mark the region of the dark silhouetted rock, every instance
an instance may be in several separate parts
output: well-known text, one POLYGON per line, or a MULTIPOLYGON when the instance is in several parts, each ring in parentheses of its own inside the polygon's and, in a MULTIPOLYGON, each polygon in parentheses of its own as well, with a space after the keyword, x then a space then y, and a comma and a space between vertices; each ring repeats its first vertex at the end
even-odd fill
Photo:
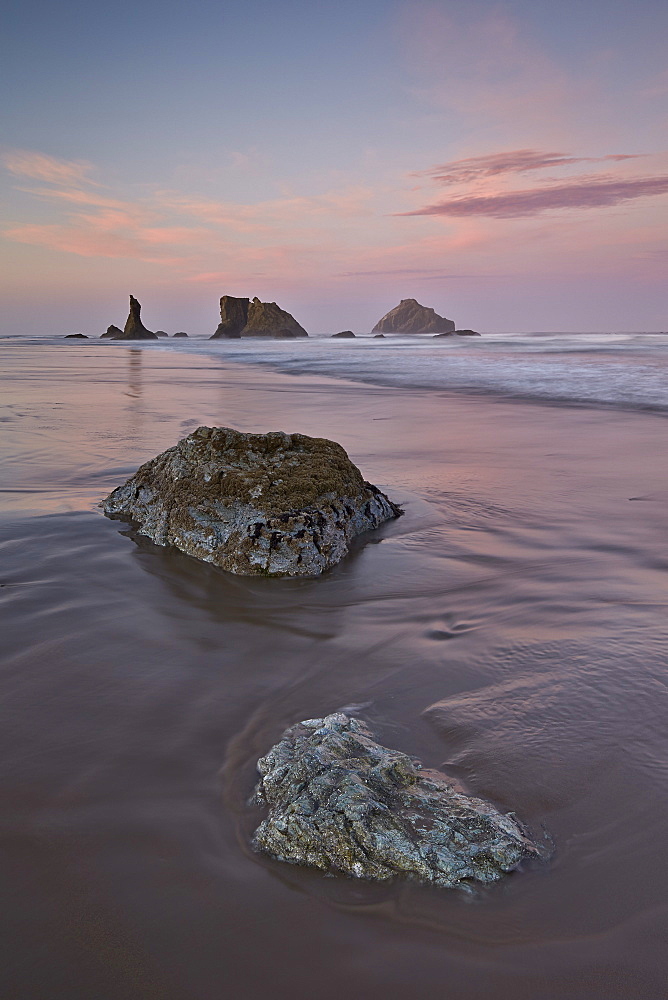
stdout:
POLYGON ((101 338, 105 338, 116 339, 123 337, 123 331, 115 325, 110 325, 107 329, 107 331, 101 335, 101 338))
POLYGON ((351 331, 342 331, 332 335, 332 339, 341 338, 348 339, 355 338, 356 335, 351 331))
POLYGON ((160 330, 156 331, 155 332, 155 336, 159 338, 164 338, 168 337, 168 336, 167 332, 160 330))
POLYGON ((403 753, 379 745, 363 722, 339 713, 322 718, 306 720, 291 727, 258 764, 260 779, 255 793, 256 803, 268 807, 268 816, 256 830, 252 842, 254 849, 281 861, 316 867, 324 872, 384 881, 398 876, 446 887, 495 882, 526 859, 538 856, 538 850, 512 814, 503 814, 486 801, 461 794, 440 772, 423 769, 420 763, 403 753))
POLYGON ((375 334, 374 339, 385 339, 385 335, 382 333, 378 333, 380 334, 375 334))
POLYGON ((175 333, 174 332, 173 338, 188 338, 188 336, 187 332, 180 331, 175 333))
POLYGON ((454 336, 454 331, 450 331, 452 332, 447 332, 434 335, 433 339, 450 338, 454 336))
POLYGON ((220 300, 220 309, 221 321, 215 332, 210 339, 237 339, 241 337, 241 332, 246 325, 248 317, 249 303, 249 298, 237 298, 225 294, 220 300))
POLYGON ((157 339, 156 334, 145 328, 140 318, 141 306, 137 299, 130 295, 130 312, 123 331, 121 335, 114 338, 122 340, 157 339))
POLYGON ((440 316, 431 308, 422 306, 414 299, 403 299, 400 304, 385 315, 376 325, 373 329, 372 333, 441 333, 454 332, 456 326, 453 321, 440 316))
POLYGON ((173 447, 142 465, 135 475, 109 495, 101 505, 106 514, 122 516, 138 523, 139 531, 161 545, 172 545, 188 554, 240 575, 316 576, 346 556, 350 542, 356 536, 402 513, 378 488, 366 482, 340 445, 326 439, 286 433, 247 434, 228 428, 200 427, 173 447))
POLYGON ((468 329, 464 329, 460 330, 458 329, 454 331, 455 335, 460 336, 469 336, 469 337, 473 336, 478 337, 482 335, 475 331, 468 329))
POLYGON ((87 337, 88 336, 81 333, 76 333, 74 334, 65 335, 63 339, 90 339, 87 337))
POLYGON ((283 310, 275 302, 263 303, 256 296, 249 305, 247 322, 241 333, 241 337, 274 337, 278 331, 290 330, 298 337, 307 337, 307 333, 294 318, 291 314, 283 310))

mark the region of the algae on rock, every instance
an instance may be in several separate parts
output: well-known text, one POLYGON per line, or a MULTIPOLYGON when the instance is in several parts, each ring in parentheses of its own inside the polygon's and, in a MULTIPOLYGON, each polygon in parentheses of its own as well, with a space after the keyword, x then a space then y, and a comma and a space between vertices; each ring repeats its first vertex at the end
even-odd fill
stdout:
POLYGON ((107 515, 125 517, 139 523, 139 532, 161 545, 173 545, 188 554, 239 575, 316 576, 347 555, 352 538, 402 513, 377 487, 367 483, 340 445, 326 439, 286 433, 246 434, 230 428, 200 427, 173 447, 142 465, 135 475, 111 493, 101 505, 107 515))
POLYGON ((457 791, 440 772, 424 770, 420 763, 405 754, 379 745, 363 722, 339 712, 324 718, 306 720, 289 728, 269 753, 258 761, 260 779, 255 792, 255 803, 268 807, 268 815, 253 834, 253 849, 289 863, 312 866, 324 871, 375 880, 386 880, 398 876, 447 887, 497 880, 524 860, 538 855, 538 850, 512 814, 503 814, 489 803, 457 791))

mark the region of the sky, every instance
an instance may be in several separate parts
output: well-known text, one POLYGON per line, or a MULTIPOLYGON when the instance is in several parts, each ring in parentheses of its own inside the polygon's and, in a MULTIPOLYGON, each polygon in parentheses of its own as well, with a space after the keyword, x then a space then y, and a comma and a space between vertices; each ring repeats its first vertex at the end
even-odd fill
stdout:
POLYGON ((221 294, 275 300, 311 332, 366 331, 402 298, 414 297, 464 327, 487 331, 668 330, 668 70, 665 59, 668 15, 666 0, 545 0, 404 2, 400 0, 233 0, 118 0, 114 4, 75 0, 5 0, 0 56, 3 102, 0 112, 0 239, 2 298, 0 333, 102 333, 110 323, 124 324, 130 292, 140 299, 148 328, 204 334, 215 331, 221 294))

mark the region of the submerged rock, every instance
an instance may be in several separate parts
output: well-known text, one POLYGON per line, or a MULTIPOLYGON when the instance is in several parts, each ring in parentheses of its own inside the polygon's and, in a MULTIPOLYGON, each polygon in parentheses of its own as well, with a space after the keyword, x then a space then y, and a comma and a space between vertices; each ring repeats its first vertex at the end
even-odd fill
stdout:
POLYGON ((115 339, 122 338, 123 334, 122 330, 116 326, 112 324, 107 328, 106 332, 101 335, 101 338, 106 338, 115 339))
POLYGON ((131 295, 130 298, 130 308, 129 315, 122 333, 121 333, 113 339, 127 340, 150 339, 157 339, 156 334, 144 327, 140 316, 141 310, 141 306, 138 300, 131 295))
POLYGON ((223 295, 220 300, 220 309, 221 321, 216 330, 210 339, 237 339, 241 337, 241 332, 247 323, 249 306, 249 299, 223 295))
POLYGON ((471 881, 494 882, 525 860, 538 855, 538 850, 512 814, 502 814, 489 803, 459 793, 440 772, 424 770, 418 762, 403 753, 380 746, 364 723, 338 712, 323 719, 310 719, 292 726, 258 764, 260 779, 255 792, 256 803, 268 807, 268 816, 253 834, 253 848, 276 859, 366 879, 385 880, 398 876, 451 888, 471 881))
POLYGON ((399 305, 383 316, 373 329, 371 333, 446 333, 455 331, 455 324, 452 320, 439 316, 432 308, 423 306, 414 299, 403 299, 399 305))
POLYGON ((296 337, 308 337, 307 333, 290 313, 282 309, 274 302, 264 304, 256 296, 249 305, 246 325, 241 332, 241 337, 275 337, 278 332, 291 331, 296 337))
POLYGON ((352 538, 403 512, 380 491, 366 481, 340 445, 327 439, 286 433, 247 434, 228 428, 200 427, 173 447, 142 465, 135 475, 111 493, 101 505, 107 515, 125 517, 139 523, 139 532, 161 545, 172 545, 188 554, 240 575, 302 576, 318 574, 340 561, 348 552, 352 538))
POLYGON ((470 329, 457 329, 453 332, 458 336, 472 336, 479 337, 482 335, 477 332, 470 329))
POLYGON ((356 336, 353 331, 346 330, 336 333, 332 335, 332 339, 340 338, 344 338, 348 339, 355 338, 356 336))
POLYGON ((375 334, 374 339, 385 339, 385 335, 382 333, 377 333, 379 334, 375 334))

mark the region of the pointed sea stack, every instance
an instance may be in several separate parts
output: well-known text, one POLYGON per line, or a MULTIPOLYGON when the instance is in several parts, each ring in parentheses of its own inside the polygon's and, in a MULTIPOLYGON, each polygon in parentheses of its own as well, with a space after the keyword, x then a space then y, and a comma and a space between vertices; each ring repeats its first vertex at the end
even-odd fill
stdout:
POLYGON ((455 333, 455 324, 452 320, 439 316, 432 308, 423 306, 414 299, 403 299, 400 304, 385 315, 373 328, 372 333, 401 333, 405 334, 430 333, 455 333))
POLYGON ((223 295, 220 300, 220 309, 221 321, 215 332, 210 339, 239 339, 248 319, 249 303, 249 298, 238 298, 228 295, 223 295))
POLYGON ((124 340, 157 339, 156 334, 146 329, 142 323, 140 318, 141 306, 137 299, 130 295, 130 312, 123 331, 121 335, 114 338, 124 340))

